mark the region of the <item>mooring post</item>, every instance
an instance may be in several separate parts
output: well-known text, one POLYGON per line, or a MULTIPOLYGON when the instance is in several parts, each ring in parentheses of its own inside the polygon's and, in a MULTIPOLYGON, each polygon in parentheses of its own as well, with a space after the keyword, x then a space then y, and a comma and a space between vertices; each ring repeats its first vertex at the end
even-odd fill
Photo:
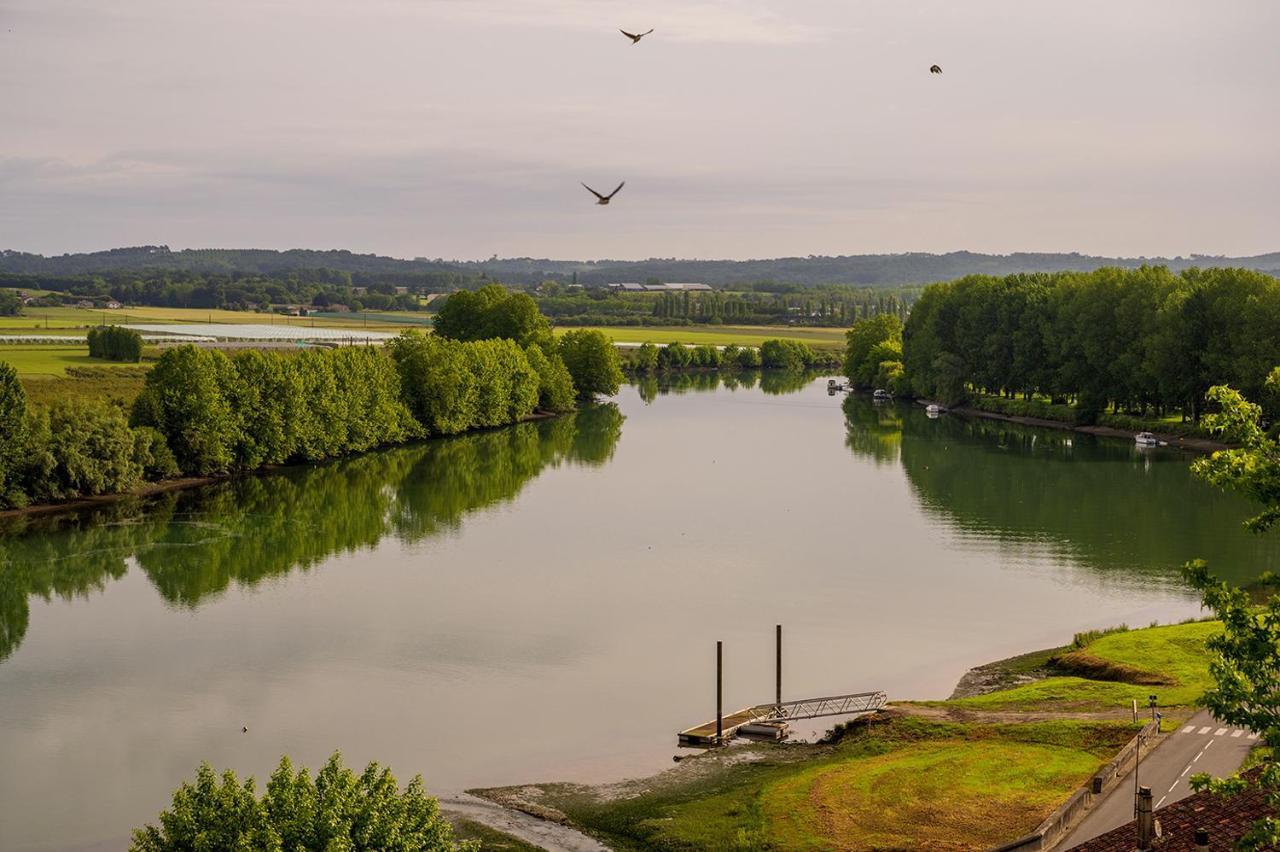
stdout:
POLYGON ((776 625, 776 689, 775 704, 779 706, 782 704, 782 624, 776 625))
POLYGON ((716 744, 719 745, 723 743, 722 686, 722 641, 717 640, 716 645, 716 744))

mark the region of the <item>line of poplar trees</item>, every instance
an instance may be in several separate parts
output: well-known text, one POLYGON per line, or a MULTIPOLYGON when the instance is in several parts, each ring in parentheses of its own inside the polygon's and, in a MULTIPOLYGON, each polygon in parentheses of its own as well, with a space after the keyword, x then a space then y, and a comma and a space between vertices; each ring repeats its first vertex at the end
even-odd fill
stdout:
POLYGON ((99 326, 89 330, 87 340, 90 357, 121 362, 139 362, 142 356, 143 342, 141 335, 134 330, 119 326, 99 326))
POLYGON ((972 276, 928 287, 915 304, 902 332, 903 363, 912 390, 917 394, 958 403, 971 390, 1013 398, 1043 394, 1059 402, 1075 402, 1079 419, 1087 421, 1109 409, 1142 416, 1178 413, 1198 422, 1209 387, 1227 383, 1251 398, 1261 397, 1268 372, 1280 361, 1280 279, 1245 269, 1191 269, 1176 275, 1163 266, 1132 269, 1107 268, 1088 273, 1022 274, 1004 277, 972 276))

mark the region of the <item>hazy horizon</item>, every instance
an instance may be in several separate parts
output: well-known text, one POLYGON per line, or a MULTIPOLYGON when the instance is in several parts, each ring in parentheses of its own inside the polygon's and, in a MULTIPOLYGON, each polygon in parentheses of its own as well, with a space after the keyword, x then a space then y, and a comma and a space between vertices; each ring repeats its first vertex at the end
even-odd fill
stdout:
POLYGON ((0 135, 0 247, 50 254, 149 244, 189 247, 337 248, 408 258, 738 259, 851 254, 1065 252, 1120 257, 1247 256, 1276 251, 1275 226, 1280 220, 1280 165, 1273 152, 1280 116, 1273 103, 1280 56, 1271 43, 1280 5, 1255 0, 1218 8, 1194 0, 1025 4, 1004 0, 902 4, 824 0, 654 0, 643 13, 617 0, 373 0, 357 7, 329 0, 198 0, 182 5, 136 0, 106 10, 88 0, 0 0, 0 87, 7 109, 0 135), (607 192, 625 178, 627 185, 608 208, 596 207, 579 180, 607 192), (636 47, 617 32, 619 27, 657 30, 636 47))

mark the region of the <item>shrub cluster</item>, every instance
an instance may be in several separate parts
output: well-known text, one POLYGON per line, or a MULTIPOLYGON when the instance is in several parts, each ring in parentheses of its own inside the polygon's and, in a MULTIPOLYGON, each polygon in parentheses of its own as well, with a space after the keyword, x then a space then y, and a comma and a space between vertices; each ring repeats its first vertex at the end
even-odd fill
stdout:
POLYGON ((137 363, 141 360, 143 343, 140 334, 134 330, 118 326, 99 326, 89 330, 87 339, 90 357, 106 360, 137 363))
POLYGON ((519 422, 537 411, 571 411, 577 398, 616 393, 622 377, 615 348, 600 331, 577 331, 523 347, 509 338, 458 341, 409 331, 383 349, 353 347, 292 352, 249 350, 232 355, 185 345, 165 351, 151 371, 128 416, 122 406, 70 399, 31 409, 13 367, 0 363, 0 507, 125 491, 144 481, 182 475, 207 475, 300 461, 322 461, 426 436, 451 434, 519 422))
POLYGON ((625 354, 624 365, 628 370, 646 374, 671 371, 752 369, 761 367, 795 370, 836 365, 835 357, 795 340, 765 340, 760 349, 730 345, 719 347, 707 344, 690 346, 674 342, 660 347, 647 342, 625 354))

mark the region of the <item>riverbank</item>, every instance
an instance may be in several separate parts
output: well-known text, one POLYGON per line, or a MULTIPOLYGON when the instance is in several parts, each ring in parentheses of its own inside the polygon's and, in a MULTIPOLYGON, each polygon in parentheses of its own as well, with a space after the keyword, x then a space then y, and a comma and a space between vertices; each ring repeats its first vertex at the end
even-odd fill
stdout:
MULTIPOLYGON (((1204 453, 1211 453, 1230 448, 1228 444, 1207 438, 1174 434, 1166 431, 1160 431, 1158 423, 1152 423, 1149 428, 1132 429, 1101 425, 1079 425, 1064 421, 1040 417, 1007 414, 988 410, 971 404, 947 409, 949 413, 964 416, 1003 421, 1023 425, 1074 432, 1102 437, 1133 439, 1139 432, 1148 431, 1172 448, 1204 453)), ((923 406, 937 403, 926 399, 917 399, 917 403, 923 406)))
POLYGON ((54 516, 105 507, 132 500, 145 500, 162 494, 202 487, 243 477, 265 475, 289 469, 339 463, 354 458, 390 449, 411 446, 429 441, 494 431, 507 428, 518 423, 536 422, 565 416, 575 412, 551 412, 539 411, 508 424, 471 430, 447 436, 435 436, 403 443, 378 446, 364 453, 327 459, 320 462, 283 465, 268 465, 253 469, 213 475, 179 477, 165 480, 144 482, 126 491, 78 497, 54 503, 45 503, 0 510, 0 534, 8 525, 27 519, 54 516))
POLYGON ((990 847, 1031 832, 1123 749, 1146 720, 1132 718, 1132 700, 1157 692, 1168 731, 1194 712, 1194 702, 1210 682, 1203 639, 1219 627, 1214 621, 1080 635, 1070 644, 976 667, 963 677, 951 701, 895 702, 887 711, 834 728, 820 743, 734 744, 681 759, 678 765, 654 777, 601 785, 535 784, 471 791, 497 804, 584 831, 615 849, 777 848, 924 848, 950 850, 990 847))

